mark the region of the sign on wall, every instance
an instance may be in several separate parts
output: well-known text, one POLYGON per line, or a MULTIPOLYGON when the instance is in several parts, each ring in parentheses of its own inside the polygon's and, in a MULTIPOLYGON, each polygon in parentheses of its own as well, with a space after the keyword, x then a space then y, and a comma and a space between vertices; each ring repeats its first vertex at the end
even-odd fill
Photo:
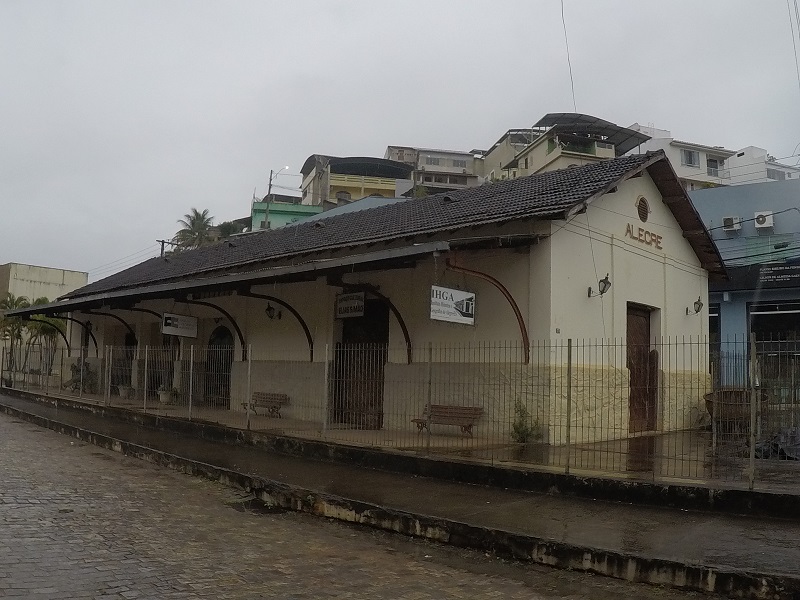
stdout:
POLYGON ((792 287, 800 284, 800 265, 792 264, 785 264, 783 265, 760 265, 759 270, 759 283, 771 287, 792 287))
POLYGON ((346 318, 360 317, 364 316, 365 295, 363 291, 356 293, 344 293, 336 295, 335 308, 335 318, 339 319, 346 318))
POLYGON ((198 322, 196 317, 168 313, 164 313, 162 317, 161 332, 166 335, 172 335, 193 338, 197 338, 198 322))
POLYGON ((475 306, 476 294, 472 292, 447 288, 436 286, 431 286, 431 306, 430 319, 470 325, 474 325, 475 306))

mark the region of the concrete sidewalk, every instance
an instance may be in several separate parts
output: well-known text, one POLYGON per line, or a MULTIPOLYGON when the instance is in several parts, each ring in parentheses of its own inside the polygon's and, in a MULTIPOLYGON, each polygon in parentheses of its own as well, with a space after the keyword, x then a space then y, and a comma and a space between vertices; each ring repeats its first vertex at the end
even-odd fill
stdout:
POLYGON ((471 547, 542 564, 591 571, 620 578, 754 598, 800 598, 800 521, 783 520, 633 505, 464 484, 276 454, 246 445, 232 445, 121 422, 83 411, 60 408, 31 399, 0 395, 0 410, 96 444, 250 490, 264 502, 458 545, 471 547))

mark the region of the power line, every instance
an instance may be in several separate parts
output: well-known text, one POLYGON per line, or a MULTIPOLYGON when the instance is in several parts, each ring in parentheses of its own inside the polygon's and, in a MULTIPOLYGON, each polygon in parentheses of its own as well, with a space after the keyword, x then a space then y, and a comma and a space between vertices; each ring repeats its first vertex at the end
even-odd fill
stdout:
POLYGON ((574 111, 577 112, 577 109, 575 95, 574 82, 571 63, 568 41, 567 32, 564 13, 564 0, 561 0, 561 15, 563 30, 564 32, 566 49, 568 62, 571 87, 574 111))
MULTIPOLYGON (((787 7, 789 11, 789 19, 792 37, 792 41, 795 61, 798 84, 798 87, 800 91, 800 62, 798 59, 797 45, 794 24, 792 20, 792 14, 790 2, 787 0, 787 7)), ((800 37, 800 12, 798 12, 797 2, 795 0, 795 14, 798 21, 797 23, 798 27, 797 36, 800 37)))
POLYGON ((115 264, 126 260, 137 255, 141 255, 154 250, 150 245, 148 247, 135 252, 131 254, 112 261, 107 263, 102 264, 96 267, 88 270, 92 272, 98 271, 115 264))

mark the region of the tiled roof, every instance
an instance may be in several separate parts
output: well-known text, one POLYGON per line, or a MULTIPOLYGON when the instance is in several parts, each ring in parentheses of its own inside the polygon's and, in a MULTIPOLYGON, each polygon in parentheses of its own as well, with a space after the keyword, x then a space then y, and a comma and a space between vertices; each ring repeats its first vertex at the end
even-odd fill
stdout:
POLYGON ((170 255, 169 260, 154 258, 88 285, 65 296, 71 298, 192 277, 206 277, 222 271, 244 271, 263 266, 270 261, 320 251, 449 230, 488 223, 499 223, 521 218, 563 218, 571 208, 615 186, 623 178, 664 157, 663 151, 641 155, 626 156, 581 166, 424 197, 412 199, 374 208, 258 232, 235 238, 233 245, 222 243, 170 255))

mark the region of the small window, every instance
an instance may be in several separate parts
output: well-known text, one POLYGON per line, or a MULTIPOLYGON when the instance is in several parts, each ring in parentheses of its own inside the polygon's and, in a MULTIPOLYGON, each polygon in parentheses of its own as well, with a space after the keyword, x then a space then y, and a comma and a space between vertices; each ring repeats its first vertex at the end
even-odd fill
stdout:
POLYGON ((466 168, 467 164, 466 160, 457 159, 453 159, 453 167, 460 168, 466 168))
POLYGON ((336 193, 336 199, 338 200, 342 200, 347 201, 351 200, 351 195, 349 192, 345 191, 340 191, 336 193))
POLYGON ((644 197, 639 197, 636 203, 637 212, 639 217, 642 222, 647 222, 649 215, 650 210, 649 205, 647 201, 644 197))
POLYGON ((435 157, 427 156, 426 159, 426 165, 431 165, 438 166, 440 163, 440 159, 435 157))
POLYGON ((767 168, 766 173, 766 178, 773 180, 782 181, 786 179, 786 173, 777 169, 773 169, 767 168))
POLYGON ((428 182, 429 183, 433 181, 433 180, 432 176, 428 175, 425 175, 423 179, 424 179, 424 182, 428 182))
POLYGON ((528 169, 528 157, 525 157, 523 161, 523 163, 524 169, 528 169))
POLYGON ((699 167, 700 163, 699 158, 699 152, 693 150, 681 149, 681 164, 685 166, 699 167))
POLYGON ((446 176, 442 176, 438 175, 434 177, 434 182, 436 183, 440 183, 445 184, 448 182, 446 176))

